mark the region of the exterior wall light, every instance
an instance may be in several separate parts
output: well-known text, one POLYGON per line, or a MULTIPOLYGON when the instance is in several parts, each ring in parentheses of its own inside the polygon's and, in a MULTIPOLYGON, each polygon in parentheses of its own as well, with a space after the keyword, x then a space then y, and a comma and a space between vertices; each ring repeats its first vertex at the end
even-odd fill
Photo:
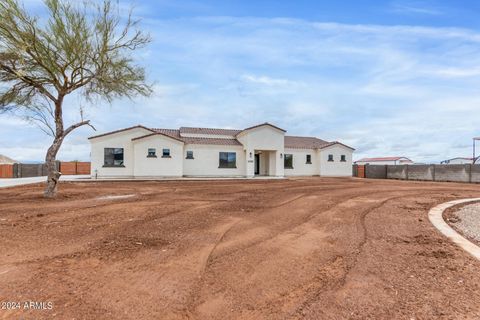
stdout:
POLYGON ((284 154, 280 153, 280 157, 282 160, 283 156, 283 155, 284 154))
POLYGON ((252 152, 249 153, 250 157, 251 159, 252 157, 252 152))

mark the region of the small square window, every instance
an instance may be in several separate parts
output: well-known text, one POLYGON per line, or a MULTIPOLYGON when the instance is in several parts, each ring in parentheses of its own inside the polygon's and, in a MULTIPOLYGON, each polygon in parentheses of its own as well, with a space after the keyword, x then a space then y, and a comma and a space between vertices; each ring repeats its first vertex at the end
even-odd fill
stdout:
POLYGON ((193 155, 193 151, 187 151, 186 154, 186 159, 194 159, 193 155))
POLYGON ((156 149, 154 148, 148 148, 148 152, 147 157, 157 157, 156 154, 156 149))
POLYGON ((172 157, 170 155, 170 149, 163 149, 162 152, 162 157, 164 158, 168 158, 172 157))
POLYGON ((334 160, 333 154, 329 154, 328 157, 328 161, 333 162, 334 160))
POLYGON ((346 155, 341 155, 341 160, 339 161, 343 162, 346 162, 346 155))
POLYGON ((312 155, 308 154, 306 156, 306 164, 311 164, 312 163, 311 160, 311 156, 312 155))

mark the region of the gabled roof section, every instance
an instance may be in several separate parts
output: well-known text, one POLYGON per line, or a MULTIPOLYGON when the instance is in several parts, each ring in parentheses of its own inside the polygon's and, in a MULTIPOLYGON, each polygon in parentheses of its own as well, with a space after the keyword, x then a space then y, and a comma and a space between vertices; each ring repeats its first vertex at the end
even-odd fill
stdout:
POLYGON ((355 149, 349 146, 337 141, 332 141, 334 142, 330 142, 320 147, 319 149, 323 149, 334 145, 339 145, 343 146, 352 150, 356 150, 355 149))
POLYGON ((140 125, 135 125, 137 126, 134 126, 118 130, 113 131, 98 135, 87 138, 90 139, 88 140, 97 138, 114 134, 130 130, 138 128, 141 128, 149 131, 154 132, 153 130, 144 126, 140 125))
POLYGON ((165 134, 161 132, 153 132, 153 133, 146 135, 138 137, 131 139, 132 141, 136 141, 142 139, 154 136, 159 135, 184 143, 185 142, 181 139, 173 137, 169 135, 165 134))
POLYGON ((273 128, 281 131, 286 132, 286 130, 285 130, 267 122, 260 124, 250 127, 244 129, 239 132, 240 133, 250 130, 258 128, 264 126, 269 126, 273 128))

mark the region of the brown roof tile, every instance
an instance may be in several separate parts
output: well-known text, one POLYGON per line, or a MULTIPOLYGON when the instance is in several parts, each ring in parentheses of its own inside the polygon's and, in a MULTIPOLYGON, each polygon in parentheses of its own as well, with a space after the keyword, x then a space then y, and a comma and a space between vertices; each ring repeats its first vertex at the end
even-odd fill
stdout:
POLYGON ((315 137, 309 137, 289 136, 285 136, 284 143, 286 148, 308 149, 312 149, 319 148, 327 144, 329 144, 329 142, 319 139, 315 137))
POLYGON ((196 138, 190 137, 182 137, 182 140, 187 144, 192 144, 213 145, 233 145, 240 146, 242 145, 238 140, 234 139, 211 138, 200 138, 194 137, 196 138))
POLYGON ((188 127, 181 127, 179 130, 180 133, 200 134, 215 135, 221 135, 234 136, 243 130, 233 129, 211 128, 188 127))

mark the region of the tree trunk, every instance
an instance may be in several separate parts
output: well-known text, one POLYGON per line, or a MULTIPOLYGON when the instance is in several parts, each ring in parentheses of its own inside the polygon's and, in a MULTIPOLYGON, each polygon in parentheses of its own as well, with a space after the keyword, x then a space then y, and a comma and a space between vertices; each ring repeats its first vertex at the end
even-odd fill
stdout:
POLYGON ((43 195, 47 198, 52 198, 56 197, 57 191, 57 185, 60 178, 61 174, 56 167, 56 156, 60 148, 63 138, 56 138, 52 144, 49 148, 47 152, 45 162, 48 176, 47 179, 47 184, 46 188, 43 195))

